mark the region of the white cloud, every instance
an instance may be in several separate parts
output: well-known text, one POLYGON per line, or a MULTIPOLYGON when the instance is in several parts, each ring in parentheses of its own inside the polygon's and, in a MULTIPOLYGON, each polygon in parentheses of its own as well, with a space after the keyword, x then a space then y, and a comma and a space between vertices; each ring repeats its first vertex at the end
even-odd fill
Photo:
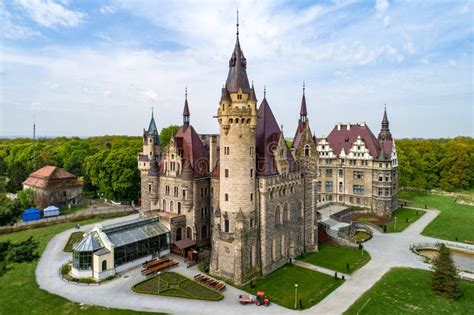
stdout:
POLYGON ((0 1, 0 6, 1 34, 0 36, 11 39, 25 39, 25 38, 41 36, 41 33, 30 28, 30 27, 19 24, 5 7, 3 2, 0 1))
POLYGON ((456 61, 452 60, 454 59, 449 59, 448 62, 449 65, 453 67, 457 66, 456 65, 456 61))
POLYGON ((391 17, 389 16, 385 16, 383 19, 383 21, 384 27, 388 27, 390 23, 391 17))
POLYGON ((389 3, 388 0, 376 0, 375 8, 377 16, 380 18, 383 17, 389 7, 389 3))
POLYGON ((113 6, 109 5, 105 5, 100 8, 100 12, 103 14, 112 14, 116 12, 117 10, 117 8, 113 6))
POLYGON ((59 26, 71 27, 75 27, 81 24, 85 17, 84 13, 77 11, 70 10, 65 7, 67 5, 62 5, 51 0, 16 0, 16 3, 22 7, 25 10, 32 20, 42 26, 50 28, 55 28, 59 26))

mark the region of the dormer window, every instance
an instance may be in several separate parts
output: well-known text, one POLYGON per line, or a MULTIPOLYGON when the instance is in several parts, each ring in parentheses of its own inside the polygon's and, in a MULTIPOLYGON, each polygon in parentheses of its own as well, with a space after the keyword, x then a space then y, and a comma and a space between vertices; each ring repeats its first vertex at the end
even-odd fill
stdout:
POLYGON ((310 152, 310 150, 309 145, 305 145, 304 152, 304 156, 307 157, 309 156, 310 152))
POLYGON ((240 94, 238 94, 237 97, 238 100, 242 100, 242 95, 240 94))

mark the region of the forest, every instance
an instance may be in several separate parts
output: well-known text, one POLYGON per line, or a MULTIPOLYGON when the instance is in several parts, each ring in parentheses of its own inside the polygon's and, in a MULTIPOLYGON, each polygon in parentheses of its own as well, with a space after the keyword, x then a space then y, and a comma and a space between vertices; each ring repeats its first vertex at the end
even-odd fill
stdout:
MULTIPOLYGON (((22 189, 21 183, 34 171, 46 165, 55 165, 63 168, 81 178, 84 184, 84 193, 86 197, 91 198, 101 196, 118 201, 127 202, 138 199, 140 192, 140 176, 137 166, 137 153, 142 150, 142 137, 114 136, 101 136, 88 138, 74 138, 30 139, 0 139, 0 194, 7 192, 15 193, 22 189)), ((400 187, 412 187, 424 189, 439 189, 448 191, 465 190, 472 190, 474 186, 474 139, 469 137, 459 137, 452 139, 401 139, 396 141, 399 164, 399 175, 400 187)), ((179 127, 173 125, 163 129, 160 136, 163 148, 174 134, 179 127)))

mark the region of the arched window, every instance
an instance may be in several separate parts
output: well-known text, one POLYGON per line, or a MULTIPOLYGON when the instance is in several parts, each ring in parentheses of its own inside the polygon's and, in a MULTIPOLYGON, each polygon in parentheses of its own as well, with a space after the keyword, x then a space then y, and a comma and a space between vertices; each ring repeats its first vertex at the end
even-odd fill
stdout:
POLYGON ((178 214, 181 214, 181 204, 179 201, 177 204, 177 208, 178 214))
POLYGON ((102 271, 105 271, 107 268, 107 262, 108 261, 104 260, 102 262, 102 271))
POLYGON ((204 239, 207 237, 207 227, 205 224, 203 227, 202 225, 201 232, 201 238, 204 239))
POLYGON ((288 208, 288 204, 285 204, 284 206, 283 215, 283 219, 284 221, 288 221, 290 220, 290 216, 288 208))
POLYGON ((182 231, 181 227, 180 227, 176 229, 176 241, 178 241, 182 239, 182 231))
POLYGON ((310 149, 309 145, 305 145, 304 150, 304 156, 306 157, 310 155, 310 149))
POLYGON ((275 212, 275 224, 281 224, 281 211, 280 206, 277 206, 275 212))
POLYGON ((166 211, 166 201, 167 200, 163 199, 163 203, 162 210, 165 211, 166 211))
POLYGON ((227 192, 225 195, 225 201, 228 201, 229 199, 227 192))
POLYGON ((173 211, 174 210, 174 206, 173 201, 170 201, 170 211, 173 211))
POLYGON ((187 227, 186 232, 186 236, 188 239, 192 239, 192 229, 191 227, 187 227))

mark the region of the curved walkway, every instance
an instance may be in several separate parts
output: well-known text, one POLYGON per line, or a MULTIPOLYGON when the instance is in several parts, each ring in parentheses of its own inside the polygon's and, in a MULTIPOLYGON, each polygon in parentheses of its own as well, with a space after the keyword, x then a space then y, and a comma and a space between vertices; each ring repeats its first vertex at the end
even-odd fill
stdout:
MULTIPOLYGON (((354 273, 339 287, 318 304, 308 310, 295 312, 272 303, 269 308, 259 307, 251 305, 243 306, 238 303, 238 295, 245 292, 229 286, 224 293, 224 299, 219 302, 214 302, 136 294, 131 291, 131 286, 146 278, 140 275, 139 267, 123 275, 117 279, 101 285, 87 287, 63 281, 59 274, 59 269, 61 265, 70 259, 71 255, 62 251, 67 240, 73 229, 58 234, 49 242, 38 264, 36 272, 36 278, 40 288, 79 303, 94 304, 112 308, 120 308, 147 311, 166 312, 177 314, 243 314, 290 314, 294 313, 341 314, 355 302, 363 293, 369 289, 392 267, 402 266, 425 269, 429 268, 428 264, 423 263, 422 258, 412 253, 409 248, 412 244, 422 242, 435 242, 440 240, 420 235, 421 231, 438 215, 439 210, 421 209, 427 213, 400 233, 383 233, 375 232, 373 238, 365 243, 364 247, 370 254, 372 258, 366 265, 354 273)), ((175 271, 191 277, 199 273, 195 267, 189 269, 179 266, 175 271)), ((135 215, 126 217, 109 220, 108 223, 123 221, 135 217, 135 215)), ((85 231, 94 225, 87 225, 80 229, 85 231)), ((442 241, 448 243, 455 243, 447 241, 442 241)))

